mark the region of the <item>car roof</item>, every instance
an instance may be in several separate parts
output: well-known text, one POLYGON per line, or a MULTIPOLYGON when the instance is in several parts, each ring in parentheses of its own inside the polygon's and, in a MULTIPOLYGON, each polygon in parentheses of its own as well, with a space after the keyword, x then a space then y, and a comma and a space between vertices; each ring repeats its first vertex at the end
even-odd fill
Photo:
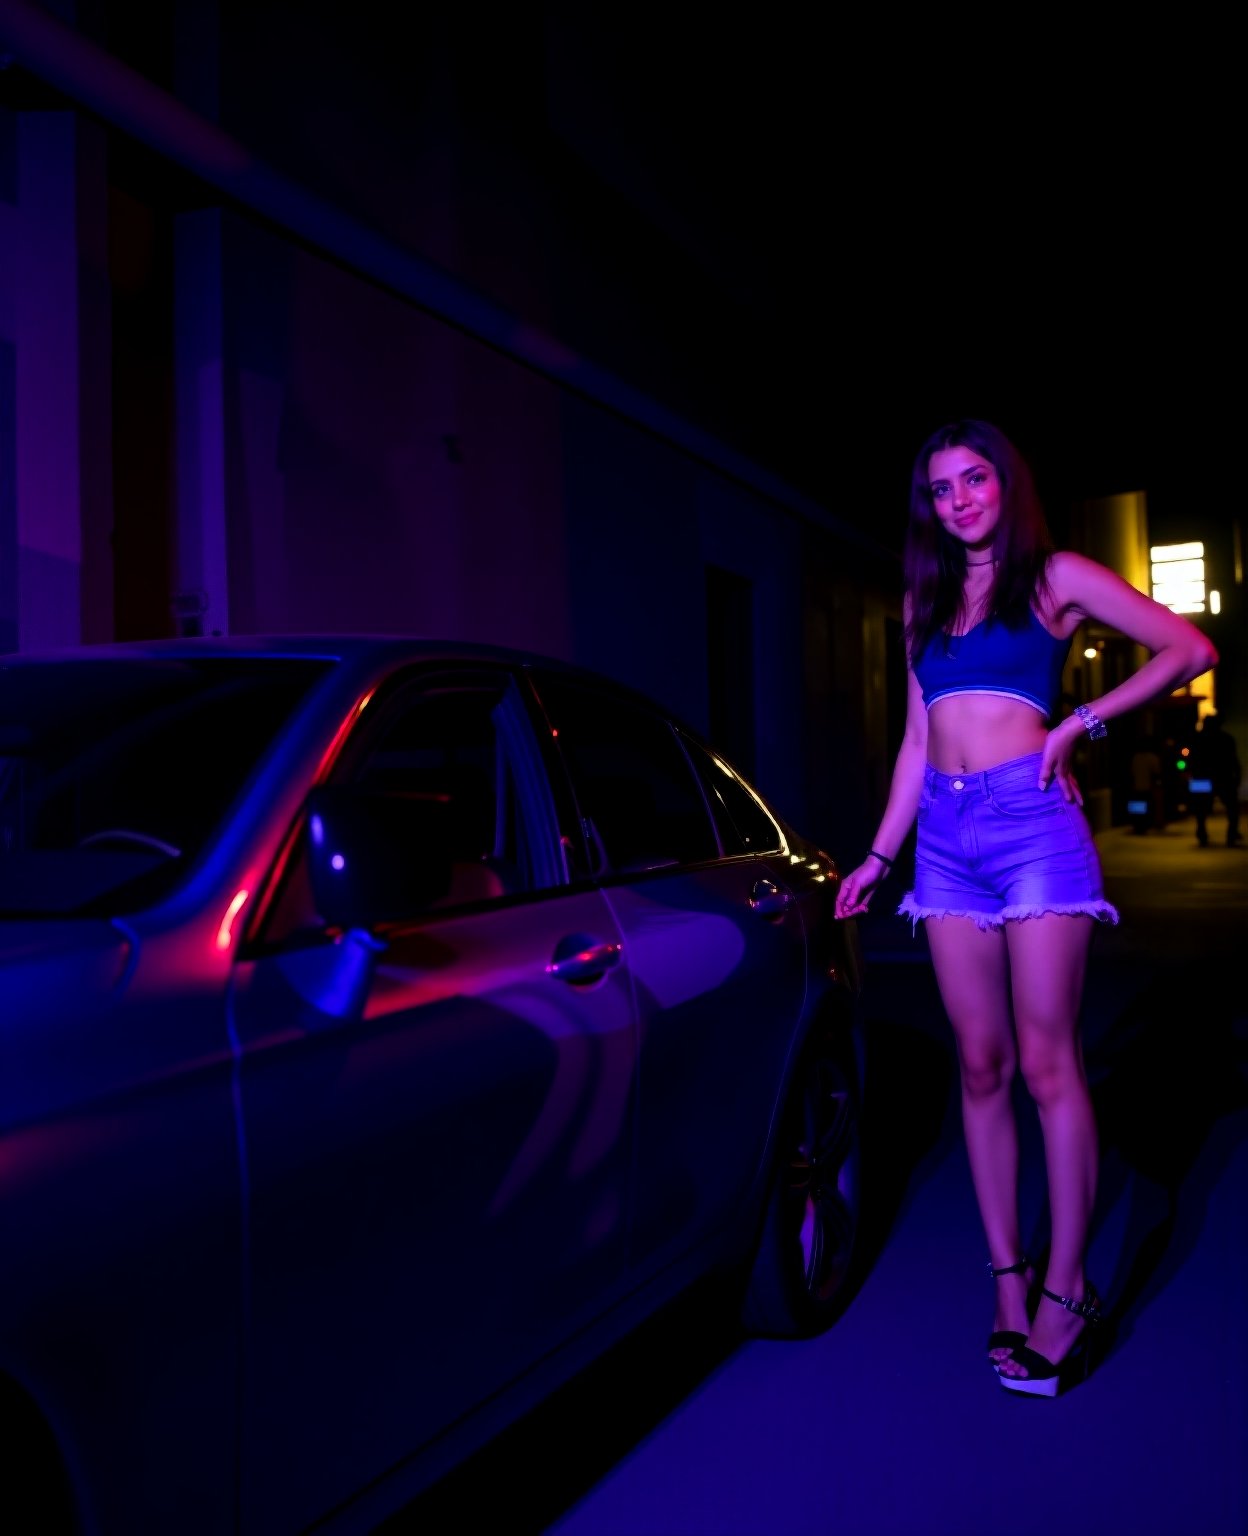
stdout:
POLYGON ((169 661, 201 659, 207 657, 238 660, 291 658, 387 666, 408 662, 453 660, 492 662, 518 667, 534 667, 588 680, 656 710, 696 738, 700 733, 659 699, 611 675, 534 650, 487 643, 416 634, 350 632, 338 634, 309 632, 219 636, 174 637, 108 642, 34 652, 17 652, 0 655, 0 667, 50 664, 58 661, 129 660, 146 658, 169 661))

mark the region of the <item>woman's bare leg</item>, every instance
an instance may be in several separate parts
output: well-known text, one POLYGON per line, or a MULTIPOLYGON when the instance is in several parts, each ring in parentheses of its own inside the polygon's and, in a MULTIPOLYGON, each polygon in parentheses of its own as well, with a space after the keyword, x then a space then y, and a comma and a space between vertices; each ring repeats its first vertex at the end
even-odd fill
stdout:
MULTIPOLYGON (((1018 1220, 1018 1136, 1012 1100, 1012 1084, 1019 1063, 1011 1015, 1007 946, 1003 931, 979 929, 970 918, 925 919, 925 929, 941 999, 953 1029, 959 1058, 963 1127, 972 1179, 992 1265, 998 1268, 1016 1263, 1023 1255, 1018 1220)), ((1019 1274, 997 1278, 994 1329, 1029 1331, 1026 1309, 1027 1275, 1019 1274)), ((1009 1351, 992 1351, 993 1359, 1003 1358, 1009 1351)))
MULTIPOLYGON (((1051 1249, 1044 1285, 1059 1295, 1084 1298, 1084 1261, 1096 1191, 1099 1155, 1098 1138, 1079 1036, 1080 1009, 1093 919, 1049 914, 1006 924, 1017 1040, 1024 1081, 1037 1106, 1044 1144, 1051 1219, 1051 1249)), ((1084 1325, 1078 1317, 1055 1305, 1042 1302, 1031 1331, 1029 1347, 1056 1363, 1069 1351, 1084 1325)), ((1006 1374, 1022 1374, 1013 1365, 1006 1374)))

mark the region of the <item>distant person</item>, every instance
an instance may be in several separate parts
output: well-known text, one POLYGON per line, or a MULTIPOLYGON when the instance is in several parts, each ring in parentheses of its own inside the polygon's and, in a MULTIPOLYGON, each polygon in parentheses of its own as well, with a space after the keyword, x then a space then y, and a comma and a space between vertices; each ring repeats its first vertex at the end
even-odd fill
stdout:
POLYGON ((1162 761, 1151 738, 1141 736, 1131 757, 1129 768, 1131 793, 1128 805, 1133 831, 1138 834, 1145 834, 1150 826, 1158 823, 1157 806, 1161 791, 1162 773, 1162 761))
POLYGON ((1212 712, 1205 716, 1189 757, 1189 784, 1190 802, 1196 822, 1197 841, 1202 847, 1208 845, 1207 819, 1216 799, 1221 801, 1227 813, 1226 845, 1230 847, 1241 841, 1239 826, 1239 797, 1242 769, 1234 736, 1223 728, 1219 714, 1212 712))
POLYGON ((913 465, 904 565, 908 696, 906 724, 882 818, 865 860, 844 877, 836 908, 844 918, 864 913, 917 820, 914 886, 897 911, 924 924, 940 995, 954 1032, 961 1076, 963 1131, 997 1295, 987 1356, 1006 1389, 1048 1397, 1087 1364, 1090 1327, 1101 1318, 1101 1302, 1083 1267, 1098 1172, 1098 1135, 1077 1032, 1086 959, 1095 922, 1118 920, 1105 897, 1097 849, 1070 766, 1077 742, 1106 736, 1106 721, 1136 711, 1215 665, 1218 653, 1197 627, 1081 553, 1055 552, 1030 468, 1012 441, 988 421, 965 420, 940 428, 921 446, 913 465), (1086 619, 1114 628, 1150 654, 1134 673, 1070 715, 1055 719, 1063 667, 1076 631, 1086 619), (1048 1179, 1050 1242, 1043 1276, 1021 1246, 1018 1204, 1019 1135, 1013 1108, 1013 1080, 1020 1065, 1040 1120, 1048 1179))

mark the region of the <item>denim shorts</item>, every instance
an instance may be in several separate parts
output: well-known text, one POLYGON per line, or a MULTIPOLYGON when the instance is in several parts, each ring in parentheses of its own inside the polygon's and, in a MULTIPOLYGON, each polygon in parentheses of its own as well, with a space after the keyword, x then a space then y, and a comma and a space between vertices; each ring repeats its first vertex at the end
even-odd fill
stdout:
POLYGON ((1087 915, 1101 921, 1118 922, 1118 911, 1104 899, 1101 867, 1091 829, 1080 806, 1067 802, 1054 782, 1044 791, 1038 787, 1041 753, 1010 760, 978 773, 944 775, 927 764, 918 808, 914 887, 902 900, 897 913, 911 917, 913 926, 922 918, 956 916, 972 918, 980 928, 996 928, 1009 921, 1047 914, 1087 915))

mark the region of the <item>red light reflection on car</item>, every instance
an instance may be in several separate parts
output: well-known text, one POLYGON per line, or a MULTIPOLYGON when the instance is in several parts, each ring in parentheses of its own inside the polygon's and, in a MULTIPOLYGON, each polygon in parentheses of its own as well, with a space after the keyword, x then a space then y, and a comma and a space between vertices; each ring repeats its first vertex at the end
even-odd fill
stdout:
POLYGON ((232 898, 223 917, 216 936, 216 947, 223 952, 231 946, 234 921, 250 895, 248 888, 241 888, 232 898))
POLYGON ((369 689, 358 701, 340 724, 324 753, 314 776, 314 783, 323 783, 334 763, 342 746, 355 722, 369 703, 376 689, 369 689))

